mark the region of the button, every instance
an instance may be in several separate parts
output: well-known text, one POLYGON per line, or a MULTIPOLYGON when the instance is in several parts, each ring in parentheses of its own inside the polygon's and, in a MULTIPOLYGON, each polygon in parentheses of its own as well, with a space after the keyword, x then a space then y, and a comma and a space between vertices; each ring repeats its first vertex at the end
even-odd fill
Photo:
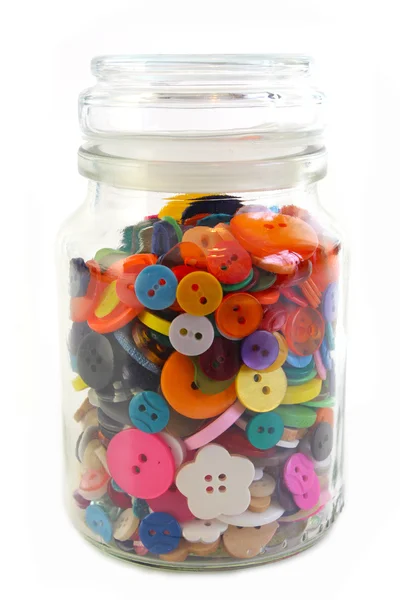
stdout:
POLYGON ((125 492, 133 496, 144 499, 154 498, 165 492, 170 486, 173 480, 175 469, 175 463, 171 452, 166 443, 156 434, 148 434, 136 429, 127 429, 118 433, 111 439, 107 451, 107 462, 112 477, 125 492))
POLYGON ((214 395, 219 393, 225 390, 231 386, 235 379, 235 377, 224 381, 217 381, 217 380, 208 378, 203 372, 200 366, 199 361, 199 357, 192 357, 191 359, 193 363, 195 369, 194 374, 194 381, 197 387, 203 394, 210 395, 214 395))
POLYGON ((168 252, 159 258, 158 262, 163 265, 171 269, 180 265, 184 265, 199 269, 206 269, 206 257, 202 249, 192 242, 180 242, 168 252))
POLYGON ((106 492, 109 479, 109 475, 103 470, 99 470, 87 469, 81 477, 78 491, 83 498, 90 501, 97 500, 103 497, 106 492))
POLYGON ((69 271, 69 292, 71 297, 81 297, 86 295, 90 279, 90 273, 89 269, 82 258, 75 258, 70 260, 69 271))
POLYGON ((79 347, 77 355, 77 363, 78 373, 87 385, 95 389, 101 389, 105 387, 113 381, 116 366, 115 364, 113 347, 108 339, 104 336, 94 332, 90 332, 82 341, 79 347))
POLYGON ((255 498, 262 497, 271 496, 274 492, 276 485, 274 478, 270 474, 265 473, 261 479, 253 482, 250 487, 250 492, 252 497, 257 497, 255 498))
POLYGON ((169 336, 170 322, 164 319, 163 319, 156 315, 147 311, 143 311, 138 315, 138 319, 145 325, 151 329, 165 336, 169 336))
POLYGON ((266 511, 270 505, 272 500, 270 496, 261 497, 257 497, 257 498, 252 496, 251 501, 249 507, 249 511, 253 512, 257 512, 260 513, 266 511))
POLYGON ((279 526, 277 522, 255 527, 241 527, 229 525, 228 529, 223 536, 223 543, 225 551, 234 558, 243 559, 249 559, 259 555, 272 538, 279 526))
POLYGON ((151 252, 159 256, 164 254, 177 244, 182 238, 182 233, 175 220, 176 227, 170 222, 165 220, 161 220, 156 222, 153 226, 151 252), (180 232, 180 236, 178 234, 177 228, 180 232))
POLYGON ((186 447, 183 441, 179 437, 174 437, 170 434, 166 432, 162 432, 160 435, 166 443, 170 449, 172 453, 175 463, 177 469, 184 461, 186 459, 187 451, 186 447))
POLYGON ((213 421, 189 438, 185 439, 185 444, 188 449, 193 450, 204 446, 214 440, 225 431, 234 424, 244 411, 245 407, 238 401, 237 401, 223 413, 213 421))
POLYGON ((191 435, 197 431, 201 427, 204 422, 204 419, 195 419, 186 417, 182 415, 170 407, 170 418, 168 423, 166 427, 166 432, 175 437, 184 438, 191 435))
POLYGON ((176 278, 172 271, 163 265, 150 265, 141 271, 135 281, 135 290, 138 300, 146 307, 150 309, 157 310, 163 309, 169 307, 174 301, 176 297, 176 292, 178 283, 176 278))
POLYGON ((197 519, 182 524, 182 534, 183 538, 190 542, 200 542, 205 544, 209 544, 217 541, 220 537, 227 529, 228 525, 221 522, 216 519, 202 520, 197 519))
POLYGON ((302 495, 311 488, 316 477, 314 470, 312 461, 305 455, 301 453, 295 453, 287 460, 284 466, 283 473, 284 481, 286 486, 293 494, 302 495))
POLYGON ((239 527, 256 527, 265 525, 276 521, 283 515, 284 511, 282 507, 275 501, 272 501, 270 505, 266 511, 262 513, 258 513, 247 510, 241 514, 231 515, 220 515, 219 518, 222 522, 239 527))
POLYGON ((148 504, 150 508, 153 512, 166 512, 176 519, 180 523, 192 520, 195 518, 189 509, 187 498, 179 491, 174 483, 173 483, 167 491, 157 498, 149 499, 148 504))
POLYGON ((221 285, 215 277, 209 273, 199 272, 187 274, 178 285, 176 296, 180 306, 187 313, 197 316, 204 316, 214 312, 221 303, 223 294, 221 285))
POLYGON ((144 500, 142 499, 136 498, 133 500, 132 509, 134 514, 137 518, 141 520, 149 514, 150 514, 150 511, 148 503, 144 500))
POLYGON ((238 283, 232 284, 226 284, 222 283, 222 288, 224 292, 234 292, 240 290, 245 291, 250 288, 252 283, 256 280, 253 269, 251 269, 248 276, 244 279, 238 283))
POLYGON ((165 400, 157 393, 150 391, 144 391, 135 395, 131 400, 129 406, 129 416, 133 425, 142 431, 149 433, 156 433, 162 431, 168 423, 169 417, 169 407, 165 400))
POLYGON ((222 513, 229 515, 239 514, 246 510, 250 502, 250 496, 249 487, 253 481, 255 470, 253 465, 248 459, 238 456, 232 456, 221 446, 214 444, 209 444, 201 449, 197 454, 194 462, 185 464, 178 472, 176 478, 176 484, 178 488, 188 499, 188 506, 192 513, 199 519, 210 519, 215 518, 222 513))
POLYGON ((327 422, 320 422, 313 432, 311 439, 311 451, 314 459, 318 461, 323 461, 329 457, 332 451, 333 445, 333 430, 331 424, 327 422))
POLYGON ((184 314, 175 318, 171 324, 169 334, 170 342, 175 349, 186 356, 196 356, 205 352, 211 345, 214 339, 214 330, 212 324, 206 317, 196 316, 188 314, 184 314))
POLYGON ((116 282, 114 279, 110 284, 106 286, 101 295, 98 303, 94 313, 97 318, 102 318, 110 314, 119 304, 120 300, 116 292, 116 282))
POLYGON ((133 514, 132 508, 126 508, 118 517, 114 523, 113 528, 113 535, 116 540, 121 541, 126 541, 132 537, 136 531, 138 527, 139 523, 139 519, 133 514))
POLYGON ((113 535, 112 521, 110 519, 106 511, 100 506, 95 504, 91 504, 86 508, 85 515, 85 521, 90 530, 96 535, 99 535, 106 543, 110 543, 112 539, 113 535))
POLYGON ((86 322, 74 322, 72 324, 68 339, 68 344, 71 355, 76 355, 80 344, 83 339, 87 334, 91 332, 91 330, 86 322))
MULTIPOLYGON (((130 333, 126 330, 119 330, 114 333, 115 338, 128 355, 141 366, 150 371, 156 375, 159 375, 160 371, 160 366, 156 364, 150 360, 144 355, 139 351, 130 333)), ((132 383, 137 384, 135 381, 132 383)))
POLYGON ((252 417, 248 422, 246 428, 246 435, 251 444, 257 448, 262 450, 266 450, 273 447, 282 437, 284 426, 282 418, 276 412, 268 412, 266 413, 260 413, 252 417))
POLYGON ((240 368, 240 350, 239 345, 235 342, 222 337, 216 337, 213 342, 210 348, 199 357, 199 365, 206 376, 217 381, 225 381, 230 379, 236 375, 240 368))
POLYGON ((207 263, 208 269, 221 283, 231 285, 244 281, 249 275, 252 269, 252 262, 249 253, 244 250, 235 240, 231 241, 221 240, 214 245, 207 255, 207 263))
POLYGON ((201 248, 203 252, 207 255, 211 252, 212 253, 217 244, 223 242, 218 232, 214 229, 208 226, 196 226, 187 230, 183 235, 182 241, 192 243, 201 248))
POLYGON ((281 367, 272 372, 258 371, 251 369, 243 364, 236 378, 236 390, 238 398, 246 408, 255 412, 267 412, 272 410, 278 406, 282 401, 285 395, 287 387, 286 375, 281 367))
POLYGON ((123 327, 135 317, 138 311, 120 302, 115 309, 105 316, 100 318, 95 315, 88 317, 88 324, 92 330, 103 334, 112 332, 123 327))
POLYGON ((284 482, 283 477, 279 477, 277 480, 276 492, 276 496, 279 503, 285 510, 285 516, 294 514, 298 512, 298 507, 293 498, 293 494, 288 490, 284 482))
POLYGON ((259 273, 259 277, 256 283, 252 288, 251 291, 254 292, 262 291, 266 290, 272 286, 275 282, 278 276, 274 273, 266 271, 262 269, 258 269, 253 267, 255 271, 259 273))
POLYGON ((262 370, 267 368, 273 364, 277 358, 279 353, 279 345, 277 340, 269 331, 256 331, 243 340, 241 347, 241 356, 244 363, 250 368, 256 370, 262 370))
POLYGON ((240 244, 248 251, 260 257, 268 256, 283 251, 290 251, 298 254, 304 260, 310 258, 314 253, 318 245, 318 238, 313 228, 304 221, 298 218, 274 213, 269 211, 259 212, 241 212, 235 215, 230 223, 231 231, 240 244))
POLYGON ((310 401, 317 397, 320 394, 322 385, 322 380, 315 378, 300 385, 290 386, 287 389, 281 404, 296 404, 310 401))
POLYGON ((123 268, 123 273, 118 278, 116 282, 116 292, 121 302, 132 308, 137 310, 137 314, 143 309, 143 305, 137 298, 134 285, 139 274, 146 266, 154 265, 157 259, 151 254, 138 254, 128 258, 124 261, 123 268))
POLYGON ((194 383, 194 367, 192 361, 188 357, 176 352, 169 357, 164 366, 161 375, 161 386, 162 392, 167 401, 176 411, 189 418, 198 419, 210 418, 219 415, 232 405, 236 398, 235 385, 233 384, 227 389, 213 396, 208 396, 204 394, 198 389, 194 383))
POLYGON ((248 336, 258 328, 263 316, 263 311, 260 303, 251 295, 247 293, 239 292, 228 295, 225 297, 216 312, 215 317, 217 326, 222 335, 234 339, 241 339, 248 336))
POLYGON ((287 308, 282 303, 278 302, 273 305, 268 307, 265 312, 262 320, 259 326, 259 330, 260 329, 272 332, 283 330, 285 324, 287 319, 288 313, 287 308))
POLYGON ((288 355, 286 360, 288 364, 296 368, 300 368, 307 367, 313 360, 313 355, 311 354, 307 356, 300 356, 289 351, 288 355))
POLYGON ((264 306, 274 304, 279 300, 280 294, 279 290, 275 289, 276 288, 272 288, 267 290, 256 292, 251 291, 250 294, 259 301, 260 304, 264 306))
POLYGON ((175 518, 167 513, 161 512, 154 512, 143 519, 139 527, 139 533, 140 539, 145 547, 151 552, 155 554, 164 554, 174 550, 178 547, 181 537, 181 527, 175 518))
POLYGON ((271 372, 279 368, 285 363, 287 356, 288 352, 288 348, 285 339, 282 334, 277 332, 273 332, 274 337, 277 339, 279 347, 279 353, 277 358, 272 365, 265 370, 267 372, 271 372))
POLYGON ((324 422, 329 423, 333 428, 334 424, 334 413, 332 409, 330 408, 319 408, 315 410, 316 414, 316 418, 315 425, 317 425, 322 422, 324 422))
POLYGON ((110 499, 114 505, 122 509, 132 509, 132 498, 128 495, 126 493, 115 490, 112 484, 112 480, 109 480, 107 487, 107 493, 110 499))
POLYGON ((294 494, 293 499, 295 503, 300 509, 305 510, 309 510, 316 506, 319 500, 320 496, 320 484, 318 479, 315 475, 311 487, 307 491, 302 494, 294 494))
POLYGON ((162 367, 168 357, 171 353, 171 346, 168 338, 159 334, 154 334, 155 332, 148 328, 139 321, 135 319, 132 329, 132 338, 139 352, 151 362, 157 366, 162 367))
POLYGON ((338 287, 337 283, 330 283, 325 290, 322 300, 322 311, 323 315, 327 322, 331 323, 337 321, 338 311, 338 304, 339 306, 338 297, 338 287))
POLYGON ((321 314, 316 310, 310 307, 304 308, 301 307, 291 312, 286 323, 284 333, 290 350, 296 354, 306 356, 314 353, 320 346, 324 337, 325 327, 321 314))
POLYGON ((265 450, 261 450, 252 445, 247 438, 244 432, 239 429, 231 429, 224 433, 215 440, 215 442, 223 446, 232 454, 239 454, 243 456, 251 457, 252 459, 257 458, 264 458, 273 455, 276 449, 272 448, 265 450))
POLYGON ((269 255, 264 257, 260 257, 255 254, 251 254, 253 265, 254 265, 261 269, 281 275, 291 276, 295 273, 298 266, 301 261, 301 258, 298 253, 292 252, 287 250, 283 250, 278 253, 269 255))

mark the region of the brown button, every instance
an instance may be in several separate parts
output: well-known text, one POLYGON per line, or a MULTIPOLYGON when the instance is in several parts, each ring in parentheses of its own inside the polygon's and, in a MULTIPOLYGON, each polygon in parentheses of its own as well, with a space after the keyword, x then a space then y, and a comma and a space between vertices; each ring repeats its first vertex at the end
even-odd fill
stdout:
POLYGON ((250 493, 253 498, 263 498, 267 496, 271 496, 275 489, 275 481, 273 477, 265 473, 264 473, 263 477, 257 481, 253 481, 249 488, 250 493))
POLYGON ((168 562, 183 562, 187 558, 189 551, 189 545, 187 541, 183 539, 181 539, 177 548, 174 550, 166 554, 160 554, 159 557, 161 559, 168 562))
POLYGON ((239 527, 230 525, 223 536, 223 542, 226 552, 231 556, 235 558, 247 559, 257 556, 273 537, 278 527, 278 523, 274 522, 258 527, 239 527))
POLYGON ((220 543, 219 537, 215 542, 210 543, 194 542, 189 543, 189 552, 198 556, 202 556, 203 557, 212 554, 217 551, 220 543))
POLYGON ((264 497, 252 497, 251 500, 248 510, 252 512, 264 512, 269 506, 271 502, 271 496, 266 496, 264 497))
POLYGON ((305 429, 284 428, 284 431, 281 440, 286 441, 294 441, 298 439, 302 439, 307 432, 309 430, 305 429))

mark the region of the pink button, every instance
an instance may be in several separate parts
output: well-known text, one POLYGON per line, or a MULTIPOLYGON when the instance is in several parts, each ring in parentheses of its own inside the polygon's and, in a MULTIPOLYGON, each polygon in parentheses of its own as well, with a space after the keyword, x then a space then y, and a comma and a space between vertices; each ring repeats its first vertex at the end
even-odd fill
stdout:
POLYGON ((308 491, 312 486, 316 477, 314 470, 312 461, 305 455, 301 453, 295 453, 285 462, 283 473, 285 483, 288 489, 294 494, 301 495, 308 491))
POLYGON ((175 469, 175 462, 171 451, 163 439, 156 434, 149 434, 136 429, 127 429, 118 433, 111 439, 107 451, 107 462, 110 473, 115 482, 127 493, 137 498, 146 499, 156 498, 166 492, 173 481, 175 469))
POLYGON ((148 500, 148 504, 151 510, 155 512, 165 512, 171 515, 180 523, 191 520, 195 518, 189 509, 187 499, 177 488, 175 484, 172 484, 166 492, 157 498, 148 500))
POLYGON ((320 484, 318 479, 315 474, 312 485, 305 493, 300 495, 294 494, 293 499, 297 506, 301 509, 305 510, 309 510, 317 505, 320 497, 320 484))

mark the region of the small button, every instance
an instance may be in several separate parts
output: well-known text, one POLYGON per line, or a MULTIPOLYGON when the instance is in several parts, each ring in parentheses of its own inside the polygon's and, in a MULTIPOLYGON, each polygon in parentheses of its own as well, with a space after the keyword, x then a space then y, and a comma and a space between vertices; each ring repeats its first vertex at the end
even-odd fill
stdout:
POLYGON ((135 395, 130 402, 129 407, 129 415, 133 425, 142 431, 149 433, 156 433, 162 431, 168 423, 169 417, 169 407, 165 400, 157 393, 150 391, 144 391, 135 395))
POLYGON ((254 415, 248 422, 246 428, 246 434, 248 439, 252 445, 261 450, 266 450, 273 447, 281 439, 284 429, 283 419, 276 412, 267 412, 254 415))
POLYGON ((181 527, 175 518, 169 514, 164 512, 154 512, 145 517, 140 524, 139 529, 140 539, 145 547, 151 552, 155 554, 165 554, 175 550, 178 546, 181 539, 181 527))
POLYGON ((272 410, 278 406, 282 401, 285 395, 287 387, 287 382, 285 374, 282 368, 277 369, 271 372, 259 371, 251 369, 243 364, 236 378, 236 391, 239 399, 246 408, 255 412, 267 412, 272 410))
POLYGON ((291 312, 285 325, 284 333, 290 350, 296 354, 302 356, 308 356, 316 351, 320 346, 324 337, 325 329, 325 325, 321 315, 318 311, 310 307, 304 308, 300 307, 291 312))
POLYGON ((115 370, 115 365, 113 348, 109 340, 104 336, 95 332, 91 332, 84 337, 78 349, 77 358, 77 364, 78 372, 82 379, 91 387, 95 389, 102 389, 112 382, 115 370))
POLYGON ((113 533, 112 522, 109 517, 106 511, 99 505, 92 504, 86 508, 85 515, 85 521, 90 530, 97 535, 99 535, 106 543, 110 543, 112 539, 113 533))
POLYGON ((250 559, 260 554, 273 537, 279 525, 275 522, 256 527, 241 527, 229 525, 228 529, 223 536, 223 543, 225 551, 234 558, 241 559, 250 559))
POLYGON ((250 369, 261 370, 265 369, 273 364, 277 358, 279 353, 279 345, 277 340, 272 333, 265 331, 256 331, 243 340, 241 347, 241 356, 243 361, 250 369))
POLYGON ((270 474, 265 473, 261 479, 253 482, 250 487, 250 492, 252 497, 262 497, 271 496, 274 492, 276 485, 274 478, 270 474))
POLYGON ((305 455, 301 453, 295 453, 287 460, 284 466, 283 473, 285 485, 293 494, 302 495, 311 488, 316 477, 312 461, 305 455))
POLYGON ((320 484, 317 476, 315 476, 312 482, 311 486, 308 490, 301 494, 294 494, 293 499, 296 505, 302 510, 309 510, 316 506, 319 500, 320 496, 320 484))
POLYGON ((247 293, 240 292, 227 295, 218 308, 215 315, 217 326, 222 335, 232 339, 241 339, 248 336, 258 328, 263 316, 263 310, 260 303, 251 295, 247 293))
MULTIPOLYGON (((170 222, 163 220, 158 220, 153 226, 151 249, 151 252, 159 256, 166 253, 180 241, 177 230, 170 222)), ((180 236, 182 238, 182 232, 180 236)))
POLYGON ((184 314, 177 317, 172 321, 169 332, 170 341, 173 347, 182 354, 189 356, 196 356, 204 353, 211 345, 214 339, 214 330, 212 324, 206 317, 184 314))
POLYGON ((139 524, 139 520, 134 514, 131 507, 126 509, 120 514, 116 520, 113 525, 113 537, 119 541, 126 541, 132 537, 136 531, 139 524))
POLYGON ((286 392, 282 401, 282 404, 295 404, 312 401, 313 399, 317 398, 321 391, 322 383, 321 379, 315 378, 300 385, 296 385, 288 386, 286 392))
POLYGON ((177 280, 172 271, 163 265, 151 265, 142 270, 139 274, 135 282, 135 290, 138 300, 147 308, 155 310, 160 310, 171 306, 176 298, 177 280))
POLYGON ((311 439, 311 451, 313 456, 315 460, 319 461, 323 461, 329 457, 332 451, 333 445, 333 430, 331 424, 327 422, 320 422, 318 426, 314 430, 311 439))
POLYGON ((185 276, 178 285, 177 292, 177 299, 182 309, 188 313, 197 316, 204 316, 214 312, 221 303, 223 294, 221 285, 215 277, 209 273, 200 272, 191 273, 185 276))
POLYGON ((199 357, 199 364, 205 375, 211 379, 218 381, 225 381, 230 379, 238 373, 240 366, 240 346, 235 342, 222 337, 216 337, 213 342, 210 348, 199 357))

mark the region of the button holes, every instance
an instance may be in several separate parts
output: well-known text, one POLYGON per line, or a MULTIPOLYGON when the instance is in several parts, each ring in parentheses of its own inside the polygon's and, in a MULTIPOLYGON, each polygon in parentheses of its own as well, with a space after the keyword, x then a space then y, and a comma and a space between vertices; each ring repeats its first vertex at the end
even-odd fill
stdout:
POLYGON ((202 335, 200 332, 196 332, 194 337, 196 338, 194 339, 201 340, 203 336, 202 335))
POLYGON ((239 311, 240 310, 240 306, 238 305, 234 305, 236 306, 233 306, 232 310, 235 312, 239 311))
POLYGON ((199 388, 195 382, 193 381, 191 384, 191 389, 196 390, 200 389, 199 388))
POLYGON ((212 494, 214 492, 214 488, 212 486, 208 486, 206 489, 206 491, 208 494, 212 494))
POLYGON ((179 332, 181 334, 179 335, 186 336, 188 332, 189 331, 185 328, 181 328, 179 332))
POLYGON ((150 297, 154 297, 155 293, 156 292, 152 289, 148 291, 147 295, 150 297))
POLYGON ((265 432, 265 428, 262 426, 261 426, 257 428, 257 433, 263 434, 265 432))
POLYGON ((273 434, 275 432, 275 428, 273 427, 269 427, 267 431, 268 431, 269 434, 273 434))
POLYGON ((89 476, 89 480, 92 481, 95 479, 96 479, 96 474, 94 474, 96 473, 92 474, 89 476))
POLYGON ((166 285, 166 281, 164 279, 160 279, 158 283, 159 283, 160 286, 162 286, 166 285))
POLYGON ((151 415, 151 419, 152 421, 156 421, 158 419, 158 415, 156 413, 152 413, 151 415))
POLYGON ((156 531, 154 530, 148 530, 148 534, 151 536, 152 536, 156 535, 156 531))
POLYGON ((257 374, 253 376, 253 380, 258 383, 259 382, 261 381, 261 375, 259 374, 257 374))
POLYGON ((206 248, 208 247, 208 238, 204 236, 200 240, 201 245, 206 248))
POLYGON ((279 223, 279 227, 283 228, 287 227, 287 224, 283 223, 279 223))
POLYGON ((144 454, 140 454, 138 458, 139 458, 139 461, 144 463, 147 462, 147 456, 144 454))
POLYGON ((146 409, 145 405, 141 404, 140 406, 139 404, 138 410, 141 412, 145 412, 146 410, 146 409))
POLYGON ((133 474, 139 474, 140 472, 140 467, 136 465, 134 466, 133 466, 132 470, 133 474))
POLYGON ((163 534, 167 536, 171 535, 171 532, 169 530, 165 530, 164 529, 163 534))
POLYGON ((97 371, 97 367, 95 365, 91 365, 91 370, 92 372, 96 372, 97 371))
POLYGON ((306 492, 303 496, 304 499, 308 499, 308 493, 306 492))
POLYGON ((269 394, 271 390, 270 391, 270 387, 266 386, 265 385, 262 389, 262 393, 265 395, 268 395, 269 394))
POLYGON ((221 481, 225 481, 226 479, 226 474, 223 473, 219 475, 218 478, 221 481))
POLYGON ((246 323, 246 319, 242 316, 240 317, 239 317, 237 321, 238 321, 238 323, 242 325, 246 323))
POLYGON ((238 260, 238 256, 235 254, 234 253, 231 257, 232 262, 233 261, 237 261, 238 260))
POLYGON ((192 287, 192 291, 198 291, 199 287, 198 284, 192 284, 191 289, 192 287))
POLYGON ((218 491, 222 493, 225 493, 227 488, 225 487, 227 486, 219 486, 218 491))
POLYGON ((260 346, 256 344, 252 346, 252 351, 257 352, 260 350, 260 346))
POLYGON ((265 225, 264 223, 264 228, 271 230, 275 228, 274 227, 272 224, 266 223, 265 225))
POLYGON ((302 477, 303 481, 307 481, 308 480, 308 476, 307 475, 303 475, 302 477))
POLYGON ((212 481, 212 476, 209 474, 204 477, 204 478, 206 482, 208 482, 212 481))
POLYGON ((299 467, 295 467, 295 469, 294 469, 297 474, 300 470, 299 467))
POLYGON ((222 271, 226 271, 228 268, 229 267, 225 264, 222 264, 220 268, 222 271))
POLYGON ((206 522, 205 521, 204 526, 208 527, 212 525, 211 522, 206 522))
POLYGON ((265 349, 261 351, 261 355, 264 357, 267 357, 269 355, 269 351, 265 349))
POLYGON ((207 298, 203 296, 200 299, 200 303, 203 305, 207 304, 207 298))

